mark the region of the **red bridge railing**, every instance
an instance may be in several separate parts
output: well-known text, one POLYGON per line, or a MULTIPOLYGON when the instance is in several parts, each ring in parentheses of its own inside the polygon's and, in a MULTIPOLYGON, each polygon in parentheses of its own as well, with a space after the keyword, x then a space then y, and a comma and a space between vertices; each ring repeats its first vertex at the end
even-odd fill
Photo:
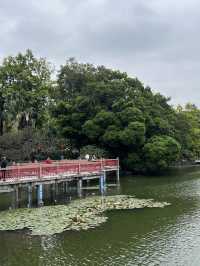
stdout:
POLYGON ((50 165, 44 162, 40 163, 26 163, 16 166, 11 166, 4 169, 0 169, 0 179, 1 181, 5 179, 6 181, 20 179, 20 180, 27 179, 34 179, 32 178, 40 179, 49 177, 53 177, 64 174, 67 175, 74 175, 88 173, 99 173, 104 170, 115 169, 119 167, 119 159, 103 159, 101 160, 91 161, 81 160, 77 160, 69 161, 71 160, 53 161, 50 165))

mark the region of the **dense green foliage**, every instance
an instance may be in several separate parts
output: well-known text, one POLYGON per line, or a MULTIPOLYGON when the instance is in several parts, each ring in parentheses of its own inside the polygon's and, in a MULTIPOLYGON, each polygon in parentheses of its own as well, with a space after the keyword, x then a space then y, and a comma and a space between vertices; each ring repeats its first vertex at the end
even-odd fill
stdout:
POLYGON ((180 151, 179 145, 173 138, 175 134, 174 129, 173 122, 176 116, 175 112, 168 103, 168 99, 159 94, 154 94, 149 87, 145 88, 139 80, 128 77, 127 74, 107 69, 103 66, 97 67, 87 64, 80 64, 70 59, 61 69, 58 76, 57 99, 57 103, 52 112, 55 120, 55 125, 62 136, 70 139, 76 147, 82 147, 86 145, 94 145, 106 150, 111 157, 120 157, 123 166, 127 169, 141 172, 146 169, 151 170, 166 168, 169 164, 177 159, 180 151), (156 153, 152 161, 147 160, 146 151, 151 154, 150 144, 156 146, 161 144, 163 148, 162 158, 156 153), (174 145, 176 146, 171 152, 167 151, 174 145), (156 136, 160 136, 160 139, 150 140, 156 136), (170 137, 166 145, 166 136, 170 137))
POLYGON ((51 80, 50 78, 51 74, 49 66, 44 59, 35 59, 31 51, 29 49, 24 55, 20 53, 15 57, 10 56, 4 59, 3 63, 0 67, 0 135, 16 126, 19 130, 29 126, 37 127, 42 125, 44 114, 47 110, 46 107, 48 104, 48 94, 51 84, 51 80))
MULTIPOLYGON (((150 87, 146 87, 136 78, 131 78, 125 73, 119 71, 108 69, 103 66, 96 66, 89 64, 81 64, 70 58, 60 69, 56 81, 51 81, 51 71, 50 66, 44 58, 36 59, 29 50, 24 54, 19 54, 15 57, 7 57, 0 68, 0 134, 4 136, 0 137, 0 144, 3 138, 13 138, 13 146, 19 147, 16 137, 20 139, 27 127, 33 131, 31 150, 35 149, 39 142, 44 142, 44 130, 46 139, 54 140, 68 147, 68 156, 78 156, 88 152, 99 156, 119 157, 123 168, 137 172, 154 171, 162 171, 180 159, 193 159, 199 157, 200 149, 200 111, 196 106, 189 104, 184 108, 179 106, 175 110, 169 103, 169 99, 158 93, 153 93, 150 87)), ((45 141, 52 147, 56 146, 55 141, 45 141)), ((1 148, 0 153, 5 153, 6 149, 1 148)))
POLYGON ((41 160, 47 159, 45 158, 50 157, 53 159, 60 159, 61 155, 67 157, 72 157, 71 148, 68 140, 55 137, 54 135, 50 136, 44 131, 40 131, 33 129, 29 127, 24 129, 25 130, 20 130, 16 132, 10 132, 6 133, 2 136, 0 136, 0 154, 1 154, 16 162, 28 161, 41 160))
POLYGON ((174 161, 178 160, 181 148, 179 143, 173 138, 168 136, 156 136, 151 138, 150 138, 146 144, 144 146, 144 151, 145 161, 147 169, 152 170, 158 170, 167 169, 173 161, 174 161))

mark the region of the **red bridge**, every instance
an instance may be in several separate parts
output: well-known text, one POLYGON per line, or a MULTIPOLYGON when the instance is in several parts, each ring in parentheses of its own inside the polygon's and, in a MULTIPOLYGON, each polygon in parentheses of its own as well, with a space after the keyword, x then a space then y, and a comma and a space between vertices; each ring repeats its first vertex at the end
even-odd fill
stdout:
POLYGON ((119 159, 102 159, 100 160, 91 161, 81 160, 71 160, 51 161, 51 163, 44 162, 38 163, 27 163, 21 164, 14 166, 10 166, 5 169, 0 169, 0 186, 4 185, 24 183, 35 182, 41 183, 42 182, 60 179, 70 180, 78 178, 88 179, 90 177, 100 176, 103 172, 114 171, 119 171, 119 159))
POLYGON ((119 159, 102 159, 94 161, 78 160, 70 160, 52 161, 48 161, 40 163, 28 163, 20 164, 16 166, 10 166, 5 169, 0 169, 0 192, 13 192, 13 208, 18 207, 19 201, 20 190, 22 186, 27 188, 28 203, 27 207, 31 207, 32 203, 32 191, 36 189, 37 193, 37 201, 39 206, 42 206, 44 203, 44 188, 45 184, 51 184, 51 191, 56 191, 59 183, 63 183, 67 188, 70 181, 75 181, 77 184, 77 191, 80 198, 82 195, 83 181, 93 179, 99 179, 99 188, 103 194, 105 189, 106 183, 106 173, 108 172, 115 171, 117 175, 117 184, 119 184, 119 159))

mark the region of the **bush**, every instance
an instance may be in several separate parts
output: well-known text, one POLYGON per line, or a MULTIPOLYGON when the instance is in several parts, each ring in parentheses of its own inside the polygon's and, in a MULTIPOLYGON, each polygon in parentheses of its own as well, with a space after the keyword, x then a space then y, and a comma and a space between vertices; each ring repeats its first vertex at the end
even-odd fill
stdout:
POLYGON ((172 137, 166 136, 155 136, 150 139, 144 146, 143 152, 144 150, 145 165, 147 170, 153 172, 161 171, 167 169, 170 165, 178 160, 180 156, 181 147, 179 143, 174 139, 172 137))

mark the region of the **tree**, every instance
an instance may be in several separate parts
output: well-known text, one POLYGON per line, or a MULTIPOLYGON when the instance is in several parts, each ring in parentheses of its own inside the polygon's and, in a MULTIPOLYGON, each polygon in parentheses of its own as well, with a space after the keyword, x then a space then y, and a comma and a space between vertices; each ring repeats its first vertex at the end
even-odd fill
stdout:
POLYGON ((155 136, 148 140, 148 142, 144 145, 143 152, 144 150, 145 165, 148 171, 153 171, 151 172, 157 171, 166 170, 171 164, 176 162, 179 159, 181 147, 179 143, 174 139, 172 137, 166 136, 155 136))
MULTIPOLYGON (((143 148, 153 136, 174 137, 175 132, 174 127, 174 122, 176 114, 172 107, 168 103, 169 99, 159 94, 154 94, 149 87, 145 87, 138 79, 129 77, 126 73, 122 73, 119 71, 108 69, 103 66, 94 66, 90 64, 80 64, 74 60, 70 59, 66 63, 59 71, 58 80, 57 95, 55 99, 56 103, 52 111, 52 115, 55 122, 54 125, 57 132, 60 132, 62 137, 69 138, 74 145, 80 150, 85 146, 92 145, 105 150, 113 157, 120 157, 123 166, 136 171, 145 167, 143 158, 144 158, 143 148), (131 167, 131 162, 135 162, 131 167)), ((158 168, 160 168, 160 164, 158 160, 158 168)))
POLYGON ((184 107, 182 107, 178 106, 176 110, 176 117, 175 126, 176 138, 182 145, 182 151, 181 151, 183 159, 195 159, 200 157, 200 110, 194 105, 189 103, 184 107))
POLYGON ((0 68, 0 134, 3 135, 3 127, 8 130, 14 127, 18 127, 20 129, 30 126, 37 127, 41 125, 41 121, 43 118, 44 113, 49 100, 48 95, 48 91, 51 84, 51 73, 50 66, 44 58, 36 59, 31 51, 27 50, 25 54, 20 53, 16 56, 10 56, 5 58, 0 68))

